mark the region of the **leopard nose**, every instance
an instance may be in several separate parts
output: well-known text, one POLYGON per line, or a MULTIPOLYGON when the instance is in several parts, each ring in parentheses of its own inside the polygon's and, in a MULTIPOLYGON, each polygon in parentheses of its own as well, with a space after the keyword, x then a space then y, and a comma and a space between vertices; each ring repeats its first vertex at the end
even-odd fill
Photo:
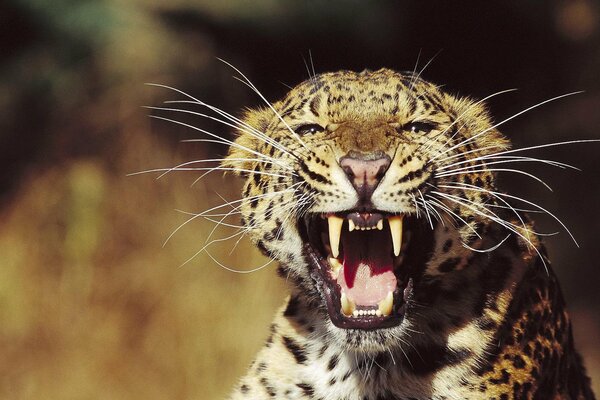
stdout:
POLYGON ((390 156, 384 155, 375 159, 371 159, 366 157, 357 157, 345 156, 340 159, 340 165, 350 181, 361 197, 370 196, 373 192, 385 174, 391 162, 390 156))

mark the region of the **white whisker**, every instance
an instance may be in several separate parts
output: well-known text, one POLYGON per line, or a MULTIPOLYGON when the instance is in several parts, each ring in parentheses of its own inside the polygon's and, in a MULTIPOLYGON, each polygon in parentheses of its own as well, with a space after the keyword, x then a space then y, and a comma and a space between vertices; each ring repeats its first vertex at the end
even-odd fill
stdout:
POLYGON ((477 169, 465 171, 454 172, 450 172, 435 174, 436 178, 446 177, 473 173, 484 172, 508 172, 520 174, 527 176, 537 181, 546 187, 548 190, 553 191, 551 187, 540 178, 530 173, 520 170, 515 169, 495 168, 485 168, 483 169, 477 169))
MULTIPOLYGON (((166 121, 190 128, 191 129, 196 130, 208 135, 217 139, 218 143, 225 144, 242 150, 274 162, 275 163, 279 162, 275 159, 265 155, 261 153, 250 149, 237 143, 221 137, 203 129, 194 126, 183 122, 163 117, 152 115, 149 117, 153 118, 166 121)), ((201 139, 193 139, 191 140, 186 140, 183 142, 205 141, 201 139)))
POLYGON ((472 136, 467 138, 459 143, 455 145, 450 147, 437 155, 433 157, 429 160, 430 162, 434 160, 442 155, 451 151, 472 141, 486 133, 521 115, 525 113, 550 102, 570 96, 582 93, 581 91, 576 91, 578 92, 573 92, 554 97, 544 101, 538 103, 523 110, 480 132, 472 136))
POLYGON ((243 80, 239 80, 248 85, 265 103, 273 112, 279 119, 294 137, 304 148, 308 150, 308 148, 297 133, 289 127, 281 115, 277 112, 273 106, 262 94, 243 73, 239 69, 228 62, 218 57, 216 58, 230 67, 242 76, 243 80))
POLYGON ((268 136, 240 120, 213 106, 211 106, 206 103, 201 103, 186 101, 171 101, 166 103, 181 102, 195 104, 199 104, 209 108, 221 115, 227 114, 226 118, 232 120, 236 123, 233 124, 210 115, 189 110, 165 107, 154 107, 146 106, 145 108, 162 111, 170 111, 189 114, 210 119, 242 132, 246 133, 276 148, 282 152, 290 156, 294 156, 285 147, 268 136))
MULTIPOLYGON (((535 203, 517 196, 511 195, 504 193, 499 192, 495 192, 489 191, 499 196, 504 197, 510 198, 515 200, 523 202, 536 208, 547 214, 560 224, 565 230, 569 235, 577 247, 579 247, 578 243, 570 231, 562 221, 551 212, 535 203)), ((467 188, 473 190, 482 190, 479 188, 467 188)))

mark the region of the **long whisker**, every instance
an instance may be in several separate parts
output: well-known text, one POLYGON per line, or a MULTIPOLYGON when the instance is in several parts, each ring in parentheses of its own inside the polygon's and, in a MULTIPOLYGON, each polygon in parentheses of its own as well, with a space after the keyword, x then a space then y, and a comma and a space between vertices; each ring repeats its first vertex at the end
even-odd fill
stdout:
MULTIPOLYGON (((213 120, 227 126, 250 135, 276 148, 282 152, 290 156, 294 156, 285 147, 263 133, 246 124, 242 124, 239 120, 233 124, 210 115, 190 110, 166 107, 145 106, 145 108, 161 111, 170 111, 189 114, 202 117, 213 120)), ((195 103, 193 102, 184 101, 187 103, 195 103)), ((211 109, 216 109, 216 107, 211 107, 211 109)))
POLYGON ((436 198, 428 194, 426 195, 430 200, 429 199, 430 203, 431 204, 438 207, 443 211, 454 217, 460 221, 467 227, 480 239, 482 239, 478 232, 468 223, 461 217, 455 213, 448 207, 436 198))
MULTIPOLYGON (((508 198, 523 202, 536 208, 547 214, 560 224, 562 227, 569 235, 577 247, 580 247, 573 235, 567 227, 559 218, 549 211, 535 203, 517 196, 512 195, 504 193, 489 191, 499 196, 508 198)), ((481 191, 481 188, 467 188, 470 190, 477 190, 481 191)))
POLYGON ((283 193, 287 193, 295 191, 294 186, 299 184, 295 184, 286 189, 281 191, 271 192, 255 196, 248 197, 233 201, 213 207, 200 213, 194 215, 190 218, 178 226, 167 238, 163 244, 163 246, 181 229, 186 225, 196 219, 205 216, 212 211, 234 204, 241 203, 254 200, 255 199, 264 198, 278 195, 283 193))
MULTIPOLYGON (((253 132, 257 135, 262 137, 267 140, 273 140, 266 135, 240 119, 228 113, 223 110, 204 102, 185 92, 179 89, 169 86, 160 84, 150 83, 146 83, 146 85, 164 88, 170 90, 177 92, 192 100, 192 101, 177 100, 171 101, 164 102, 168 104, 175 103, 190 103, 200 105, 206 107, 211 110, 222 116, 235 124, 253 132)), ((209 118, 213 118, 212 116, 206 116, 209 118)))
MULTIPOLYGON (((600 142, 600 139, 583 139, 579 140, 576 140, 557 142, 543 144, 539 145, 531 146, 520 148, 507 150, 499 152, 489 154, 481 157, 488 158, 494 156, 516 153, 518 152, 531 150, 564 145, 570 144, 585 143, 593 143, 600 142)), ((455 155, 441 160, 444 160, 457 157, 455 155)), ((467 154, 466 152, 461 154, 467 154)))
MULTIPOLYGON (((237 143, 227 139, 225 139, 208 131, 180 121, 154 115, 150 115, 151 118, 162 120, 173 123, 193 129, 206 134, 217 139, 218 143, 225 144, 230 146, 235 147, 247 152, 258 156, 259 157, 264 158, 275 163, 279 162, 275 159, 265 155, 261 153, 250 149, 237 143)), ((200 139, 194 139, 190 140, 186 140, 186 142, 199 141, 203 141, 200 139)))
POLYGON ((471 247, 465 243, 463 242, 461 243, 463 247, 467 248, 469 250, 476 252, 483 253, 487 253, 492 252, 499 248, 511 235, 510 232, 505 238, 495 245, 487 249, 476 249, 471 247))
POLYGON ((198 170, 195 168, 184 168, 189 165, 213 162, 233 161, 248 162, 254 162, 264 164, 276 165, 271 161, 259 159, 245 158, 219 158, 217 159, 207 159, 195 160, 182 163, 173 167, 167 168, 158 168, 135 172, 127 175, 128 176, 151 173, 160 172, 164 172, 155 179, 160 179, 169 173, 175 171, 189 171, 198 170))
POLYGON ((258 267, 254 268, 250 270, 241 270, 229 267, 225 265, 220 262, 206 249, 205 252, 214 262, 222 268, 230 272, 232 272, 242 274, 247 274, 251 273, 256 272, 265 268, 275 261, 275 259, 273 258, 269 259, 266 263, 258 267))
MULTIPOLYGON (((483 212, 472 206, 464 202, 462 198, 435 191, 434 193, 445 198, 450 201, 454 202, 470 209, 474 212, 497 223, 512 232, 516 234, 524 240, 538 255, 544 266, 547 272, 547 265, 542 255, 535 245, 531 241, 531 240, 520 232, 519 231, 521 228, 496 216, 493 216, 483 212)), ((481 208, 482 208, 489 212, 487 209, 479 204, 466 200, 466 201, 474 204, 481 208)))
MULTIPOLYGON (((456 123, 460 121, 463 116, 470 111, 470 108, 461 113, 456 119, 442 131, 435 135, 429 139, 429 143, 433 143, 433 140, 449 131, 456 123)), ((496 96, 507 93, 512 92, 518 89, 512 88, 513 89, 508 89, 493 93, 493 94, 489 95, 482 99, 474 103, 473 106, 476 106, 483 103, 488 100, 496 96)), ((444 145, 446 145, 451 142, 458 133, 460 129, 458 129, 451 137, 447 139, 444 145)), ((425 151, 432 147, 430 146, 422 150, 425 151)))
POLYGON ((490 157, 478 157, 451 164, 438 167, 437 170, 447 172, 454 172, 482 166, 523 162, 536 162, 564 169, 568 168, 580 171, 580 169, 572 165, 550 160, 548 160, 530 157, 510 156, 492 156, 490 157), (445 171, 446 169, 463 164, 476 162, 482 160, 486 161, 482 163, 469 165, 464 167, 456 168, 445 171), (494 160, 488 162, 487 160, 494 160))
POLYGON ((464 171, 454 172, 450 172, 435 174, 436 178, 453 176, 457 175, 461 175, 473 173, 484 172, 508 172, 515 173, 527 176, 535 180, 545 186, 548 190, 553 191, 551 187, 545 182, 540 178, 530 173, 520 170, 515 169, 499 168, 485 168, 481 169, 475 169, 464 171))
POLYGON ((265 103, 273 112, 289 131, 298 142, 307 150, 309 149, 297 133, 287 124, 281 115, 277 112, 273 106, 252 83, 238 68, 234 66, 230 63, 222 59, 217 57, 218 60, 224 63, 241 75, 243 79, 242 82, 246 83, 265 103))
POLYGON ((472 136, 467 138, 459 143, 455 145, 450 147, 432 158, 428 161, 430 162, 443 155, 461 146, 463 146, 467 143, 472 141, 486 133, 521 115, 525 113, 550 102, 570 96, 582 93, 582 91, 576 91, 551 98, 547 100, 541 102, 527 108, 517 113, 486 129, 472 136))

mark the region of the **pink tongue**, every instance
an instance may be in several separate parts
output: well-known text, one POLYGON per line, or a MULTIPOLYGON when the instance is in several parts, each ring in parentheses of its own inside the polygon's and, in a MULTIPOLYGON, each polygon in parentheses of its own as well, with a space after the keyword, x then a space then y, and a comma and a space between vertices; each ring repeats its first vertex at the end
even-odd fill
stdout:
POLYGON ((376 305, 387 296, 388 292, 396 290, 396 278, 393 272, 393 263, 390 233, 385 231, 372 230, 370 231, 356 231, 342 235, 342 240, 344 256, 342 273, 338 275, 337 282, 346 294, 356 305, 367 306, 372 306, 376 305))

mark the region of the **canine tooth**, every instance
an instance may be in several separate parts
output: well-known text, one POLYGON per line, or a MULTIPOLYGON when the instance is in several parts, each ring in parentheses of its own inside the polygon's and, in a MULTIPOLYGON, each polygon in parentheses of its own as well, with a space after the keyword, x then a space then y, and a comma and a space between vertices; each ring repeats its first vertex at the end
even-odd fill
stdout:
POLYGON ((338 259, 333 257, 329 257, 328 260, 334 274, 335 279, 337 279, 337 277, 342 266, 342 265, 338 259))
POLYGON ((392 239, 393 245, 393 250, 395 257, 399 256, 402 243, 402 236, 403 218, 402 214, 397 216, 392 216, 388 218, 388 222, 389 222, 392 239))
POLYGON ((355 228, 355 224, 353 220, 349 219, 348 222, 349 233, 350 232, 352 232, 355 228))
POLYGON ((341 230, 344 219, 337 216, 333 215, 328 217, 329 237, 330 244, 331 246, 331 250, 333 257, 337 258, 339 254, 339 243, 341 234, 341 230))
POLYGON ((379 230, 383 230, 383 219, 382 219, 378 221, 377 225, 377 229, 379 230))
POLYGON ((358 311, 355 309, 355 303, 347 297, 345 293, 341 293, 341 303, 342 311, 345 316, 356 315, 354 314, 358 311))
POLYGON ((383 316, 387 316, 391 314, 393 303, 393 292, 391 291, 387 294, 386 298, 381 301, 378 305, 378 310, 383 316))

